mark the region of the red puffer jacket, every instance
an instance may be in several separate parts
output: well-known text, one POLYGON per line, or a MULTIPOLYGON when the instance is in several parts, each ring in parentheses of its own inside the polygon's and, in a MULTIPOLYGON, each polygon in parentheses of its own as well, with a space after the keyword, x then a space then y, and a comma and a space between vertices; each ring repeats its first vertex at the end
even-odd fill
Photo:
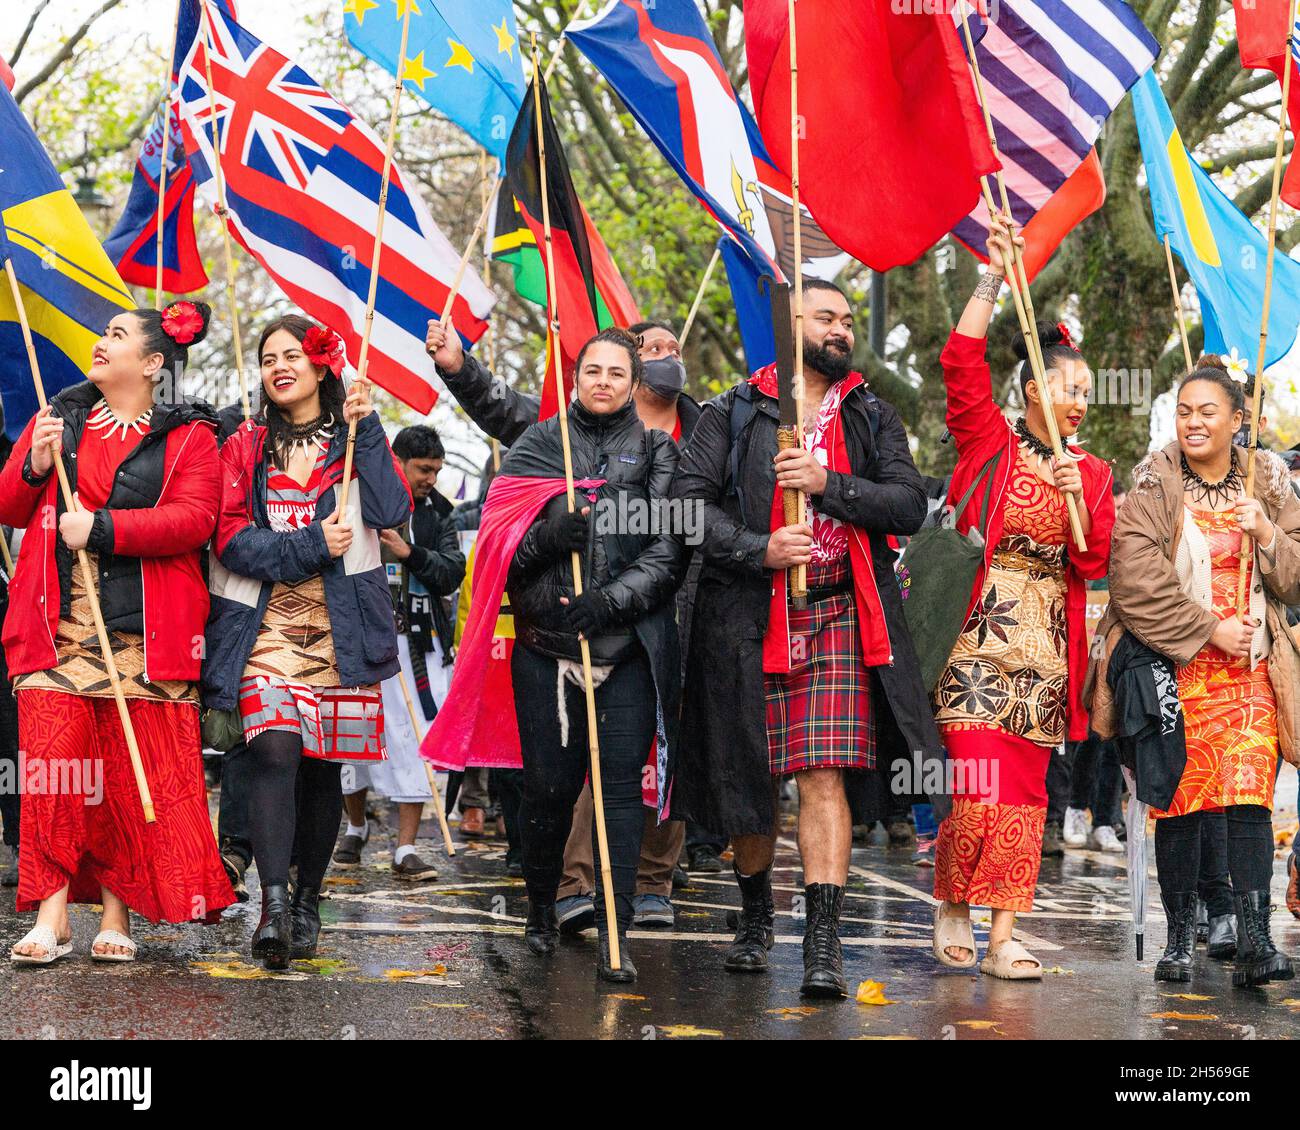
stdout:
MULTIPOLYGON (((205 406, 179 405, 155 408, 150 435, 123 464, 110 501, 112 548, 116 562, 138 558, 142 604, 146 677, 151 680, 199 680, 209 599, 199 552, 214 531, 219 497, 219 467, 213 418, 205 406), (126 496, 126 506, 118 505, 119 485, 126 496), (141 494, 157 502, 139 502, 141 494)), ((10 676, 56 667, 55 635, 61 610, 67 611, 73 557, 58 536, 58 516, 63 510, 56 474, 34 481, 29 460, 34 420, 28 424, 0 474, 0 523, 27 528, 10 588, 10 602, 2 633, 10 676)), ((56 413, 65 419, 65 453, 76 452, 93 395, 93 386, 79 385, 51 399, 56 413)), ((114 595, 111 589, 101 594, 106 621, 114 623, 114 595)), ((76 459, 64 454, 72 485, 76 489, 76 459)), ((119 602, 138 608, 135 592, 119 602)))

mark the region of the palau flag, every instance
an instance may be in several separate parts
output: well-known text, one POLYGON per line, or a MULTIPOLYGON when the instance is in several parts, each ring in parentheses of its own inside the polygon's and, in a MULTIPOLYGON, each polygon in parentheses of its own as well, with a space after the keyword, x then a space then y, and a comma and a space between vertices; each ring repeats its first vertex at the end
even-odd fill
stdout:
MULTIPOLYGON (((1133 103, 1147 175, 1156 236, 1162 243, 1166 234, 1198 291, 1204 327, 1206 352, 1229 354, 1234 348, 1252 369, 1257 361, 1268 248, 1264 236, 1218 187, 1186 150, 1153 70, 1148 70, 1132 89, 1133 103)), ((1280 251, 1276 251, 1265 366, 1278 362, 1294 347, 1300 325, 1300 264, 1280 251)))
POLYGON ((396 76, 404 13, 410 8, 409 33, 403 75, 406 87, 462 128, 500 161, 504 161, 506 146, 526 89, 512 0, 373 0, 344 0, 344 29, 353 47, 396 76))
MULTIPOLYGON (((48 395, 82 380, 90 365, 93 347, 114 315, 137 306, 9 91, 0 85, 0 257, 12 259, 33 335, 45 388, 48 395)), ((38 407, 13 295, 7 280, 0 287, 0 395, 4 400, 6 432, 15 440, 38 407)))

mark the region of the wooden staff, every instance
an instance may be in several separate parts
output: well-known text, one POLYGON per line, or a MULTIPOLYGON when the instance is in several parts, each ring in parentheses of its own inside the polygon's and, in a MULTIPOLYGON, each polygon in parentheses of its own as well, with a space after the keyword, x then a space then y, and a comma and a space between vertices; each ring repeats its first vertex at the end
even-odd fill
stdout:
POLYGON ((494 176, 479 218, 461 257, 445 302, 444 309, 439 322, 440 326, 445 327, 451 315, 452 307, 461 287, 466 269, 473 250, 486 228, 496 184, 498 178, 494 176))
MULTIPOLYGON (((568 510, 575 512, 575 491, 558 326, 557 294, 547 190, 545 146, 540 93, 542 83, 535 32, 531 46, 535 117, 537 136, 550 320, 548 324, 548 368, 553 358, 568 510)), ((585 637, 579 636, 586 703, 591 787, 605 910, 611 969, 621 970, 618 931, 604 809, 596 708, 589 643, 585 637)), ((572 558, 575 597, 583 595, 580 554, 573 551, 572 558)))
MULTIPOLYGON (((369 347, 375 313, 384 227, 391 174, 399 109, 404 82, 403 77, 408 41, 411 6, 408 2, 404 10, 394 89, 383 164, 369 286, 363 333, 357 365, 358 379, 364 381, 367 373, 369 347)), ((349 423, 342 481, 340 485, 338 512, 340 521, 345 523, 356 441, 357 422, 354 418, 349 423)))
MULTIPOLYGON (((1013 231, 1010 243, 1010 262, 1007 277, 1033 376, 1040 391, 1045 422, 1055 457, 1058 462, 1066 457, 1055 417, 1051 389, 1047 379, 1026 270, 1013 231)), ((965 3, 960 3, 961 19, 978 100, 983 114, 990 146, 996 158, 998 151, 995 130, 985 97, 974 43, 969 24, 965 3)), ((1082 553, 1088 549, 1075 497, 1068 493, 1065 497, 1070 526, 1076 546, 1082 553)), ((981 176, 982 193, 991 218, 997 219, 998 211, 987 176, 981 176)), ((1011 207, 1000 168, 995 174, 1004 213, 1011 216, 1011 207)))
MULTIPOLYGON (((798 110, 798 78, 796 24, 796 0, 788 0, 789 42, 791 81, 791 182, 794 266, 793 294, 794 302, 794 372, 793 376, 797 423, 795 447, 802 449, 805 443, 805 385, 803 371, 803 283, 799 162, 800 144, 800 124, 798 110)), ((798 565, 789 570, 789 597, 796 607, 802 607, 807 595, 807 566, 798 565)), ((796 523, 802 523, 806 516, 806 496, 801 490, 797 495, 796 523)), ((785 512, 786 523, 790 524, 788 503, 785 512)))
MULTIPOLYGON (((493 198, 494 187, 499 176, 494 178, 490 187, 487 175, 488 152, 484 148, 480 153, 480 172, 484 207, 488 206, 493 198)), ((491 372, 495 362, 495 347, 496 323, 490 319, 484 342, 484 365, 491 372)), ((491 250, 485 238, 483 249, 483 282, 490 290, 492 257, 491 250)), ((493 436, 490 440, 491 458, 494 472, 499 472, 501 463, 501 448, 497 439, 493 436)))
POLYGON ((178 37, 182 0, 178 0, 168 66, 165 79, 163 100, 163 140, 159 179, 157 220, 155 310, 162 310, 165 202, 170 146, 171 103, 175 65, 175 50, 178 37))
POLYGON ((684 349, 686 341, 702 302, 704 294, 712 274, 720 258, 721 253, 720 246, 716 246, 704 273, 678 340, 680 349, 684 349))
POLYGON ((211 69, 211 55, 215 37, 212 27, 208 0, 202 0, 205 42, 204 59, 213 132, 214 171, 218 198, 217 212, 222 226, 226 267, 228 300, 230 308, 236 367, 239 382, 243 412, 246 420, 251 417, 251 406, 244 366, 239 313, 235 288, 235 265, 221 161, 221 136, 211 69))
MULTIPOLYGON (((544 81, 548 82, 553 72, 566 41, 566 35, 562 32, 556 43, 544 73, 544 81)), ((590 0, 582 0, 569 23, 576 22, 586 13, 590 0)), ((616 964, 613 968, 619 968, 616 964)))
MULTIPOLYGON (((1267 238, 1266 274, 1262 305, 1260 338, 1255 371, 1247 458, 1246 497, 1254 497, 1256 462, 1256 449, 1261 408, 1274 268, 1277 219, 1287 123, 1287 112, 1292 72, 1296 66, 1292 54, 1298 0, 1290 0, 1285 56, 1286 60, 1282 79, 1281 106, 1274 159, 1267 238)), ((1251 538, 1243 532, 1238 579, 1236 603, 1238 619, 1245 617, 1248 604, 1247 572, 1253 555, 1251 538)))
POLYGON ((8 542, 8 536, 0 530, 0 555, 2 555, 5 568, 8 577, 12 580, 14 573, 14 564, 10 548, 8 542))
MULTIPOLYGON (((125 738, 146 824, 155 823, 155 812, 139 747, 99 602, 94 573, 86 550, 82 548, 75 552, 95 627, 99 646, 104 659, 125 738)), ((25 344, 40 409, 44 411, 48 404, 44 389, 37 356, 18 279, 11 260, 6 258, 5 265, 25 344)), ((68 512, 81 512, 81 506, 72 491, 60 451, 55 453, 53 461, 65 507, 68 512)))
POLYGON ((1169 234, 1165 233, 1163 242, 1165 249, 1174 307, 1183 350, 1184 352, 1187 371, 1191 371, 1193 367, 1193 362, 1181 299, 1181 292, 1176 277, 1172 252, 1170 244, 1169 234))
MULTIPOLYGON (((443 836, 446 853, 451 858, 456 854, 440 793, 436 783, 433 766, 427 759, 421 758, 425 766, 429 785, 443 836)), ((403 671, 399 667, 398 674, 399 683, 408 711, 417 743, 421 741, 422 735, 418 717, 403 671)))

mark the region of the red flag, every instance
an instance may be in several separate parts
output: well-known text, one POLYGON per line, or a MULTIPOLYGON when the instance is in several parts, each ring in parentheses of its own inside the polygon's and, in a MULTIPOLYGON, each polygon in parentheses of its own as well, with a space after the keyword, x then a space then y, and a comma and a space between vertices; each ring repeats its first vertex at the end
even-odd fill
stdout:
MULTIPOLYGON (((1075 171, 1041 207, 1021 232, 1026 242, 1023 259, 1028 279, 1031 283, 1047 263, 1065 237, 1085 218, 1100 209, 1106 198, 1106 188, 1100 162, 1094 148, 1075 171)), ((981 261, 987 263, 986 249, 965 244, 981 261)))
MULTIPOLYGON (((919 6, 907 14, 894 13, 895 0, 799 0, 797 32, 800 63, 799 110, 803 125, 799 154, 802 199, 830 239, 868 266, 881 271, 915 260, 967 215, 980 199, 979 177, 998 168, 955 26, 943 4, 919 6)), ((787 0, 745 0, 744 13, 749 75, 756 116, 770 156, 784 172, 791 169, 791 94, 787 0)))
MULTIPOLYGON (((1287 25, 1290 9, 1289 0, 1234 0, 1240 56, 1244 68, 1271 70, 1282 82, 1287 54, 1287 25)), ((1279 197, 1293 208, 1300 208, 1300 169, 1292 162, 1288 162, 1279 197)), ((1300 124, 1300 77, 1293 65, 1287 110, 1293 133, 1300 124)))
POLYGON ((15 76, 5 59, 0 55, 0 81, 8 90, 13 91, 15 84, 15 76))

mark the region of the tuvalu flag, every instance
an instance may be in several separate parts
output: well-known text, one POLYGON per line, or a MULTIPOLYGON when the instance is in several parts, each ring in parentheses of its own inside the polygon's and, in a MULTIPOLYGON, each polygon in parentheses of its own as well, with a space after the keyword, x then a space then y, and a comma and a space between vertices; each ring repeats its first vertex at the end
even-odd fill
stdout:
MULTIPOLYGON (((558 311, 548 310, 548 322, 558 320, 565 397, 570 394, 574 366, 581 346, 601 328, 600 308, 602 297, 615 326, 629 326, 640 319, 636 304, 584 209, 574 187, 560 138, 550 113, 549 102, 544 82, 540 91, 542 125, 546 156, 546 181, 558 311)), ((542 264, 545 268, 541 174, 533 90, 530 84, 507 146, 505 184, 518 206, 518 214, 542 252, 542 264)), ((558 411, 558 399, 549 375, 544 384, 540 415, 543 420, 558 411)))
MULTIPOLYGON (((136 305, 7 87, 0 83, 0 259, 12 260, 31 329, 47 394, 84 380, 95 344, 113 316, 136 305)), ((38 407, 15 303, 7 279, 0 288, 0 394, 4 399, 6 432, 15 440, 38 407)))

